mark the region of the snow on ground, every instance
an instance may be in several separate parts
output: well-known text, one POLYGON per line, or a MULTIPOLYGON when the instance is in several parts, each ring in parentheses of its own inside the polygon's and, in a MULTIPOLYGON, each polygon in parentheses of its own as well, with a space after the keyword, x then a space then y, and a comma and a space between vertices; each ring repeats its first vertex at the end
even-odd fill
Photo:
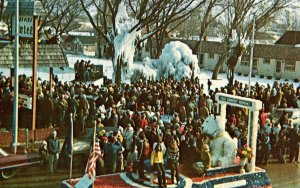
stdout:
MULTIPOLYGON (((67 55, 69 62, 70 66, 63 69, 58 68, 54 68, 55 75, 58 75, 59 80, 64 81, 68 81, 73 80, 75 76, 73 67, 75 62, 82 59, 86 61, 89 60, 96 65, 103 65, 104 75, 107 75, 109 79, 111 79, 113 70, 112 69, 112 61, 109 59, 101 59, 79 55, 67 55)), ((196 74, 200 79, 200 84, 204 84, 204 91, 207 92, 207 83, 208 79, 211 79, 212 71, 201 69, 200 73, 196 74)), ((211 80, 212 84, 211 89, 223 87, 228 83, 226 76, 226 73, 220 73, 217 80, 211 80)), ((268 84, 272 85, 276 79, 265 79, 259 78, 259 75, 255 75, 257 76, 251 78, 251 85, 254 86, 256 82, 265 86, 268 84)), ((43 80, 49 80, 49 68, 38 68, 38 76, 43 80)), ((32 72, 31 68, 19 68, 19 74, 26 74, 26 76, 31 76, 32 72)), ((235 80, 239 80, 237 81, 248 84, 249 77, 235 75, 235 80)), ((132 68, 134 70, 143 68, 143 63, 139 61, 135 61, 132 68)), ((10 69, 6 68, 2 68, 0 72, 3 72, 3 75, 8 76, 10 75, 10 69)), ((291 79, 289 82, 294 84, 295 87, 299 86, 299 83, 294 83, 291 79)), ((282 83, 287 82, 282 79, 277 82, 282 83)), ((148 70, 151 71, 156 71, 154 70, 148 70)))

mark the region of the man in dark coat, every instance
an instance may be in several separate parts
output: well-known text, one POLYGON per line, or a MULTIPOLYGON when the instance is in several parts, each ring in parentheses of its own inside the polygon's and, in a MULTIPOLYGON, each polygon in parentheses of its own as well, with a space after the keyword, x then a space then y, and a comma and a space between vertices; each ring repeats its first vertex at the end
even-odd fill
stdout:
POLYGON ((293 130, 291 132, 290 137, 291 135, 290 142, 290 162, 293 162, 294 159, 296 160, 294 162, 299 163, 299 148, 300 136, 299 129, 297 125, 295 125, 293 130))
POLYGON ((42 110, 44 125, 45 127, 52 126, 53 119, 53 115, 54 105, 50 94, 46 94, 43 102, 44 104, 44 108, 40 109, 42 110))
POLYGON ((47 147, 48 145, 49 159, 49 170, 51 173, 52 174, 56 171, 57 165, 60 149, 60 144, 59 140, 57 136, 57 133, 54 129, 51 133, 51 135, 49 137, 47 147))
POLYGON ((117 159, 119 151, 120 152, 122 152, 122 147, 120 143, 115 141, 117 140, 114 138, 116 137, 110 136, 108 140, 108 143, 104 145, 104 165, 106 174, 111 174, 116 172, 117 159))
POLYGON ((58 108, 59 106, 58 111, 59 109, 58 113, 59 112, 58 116, 59 114, 59 125, 60 127, 64 126, 65 122, 65 115, 68 108, 68 103, 64 97, 64 96, 65 95, 61 94, 58 101, 58 108))

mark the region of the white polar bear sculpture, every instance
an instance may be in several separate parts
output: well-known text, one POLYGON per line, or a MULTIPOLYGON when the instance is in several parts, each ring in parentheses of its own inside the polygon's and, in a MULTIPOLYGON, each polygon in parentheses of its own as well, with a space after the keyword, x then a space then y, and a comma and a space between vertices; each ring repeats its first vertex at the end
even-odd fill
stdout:
POLYGON ((225 130, 225 122, 222 122, 221 117, 219 116, 208 116, 205 120, 201 127, 202 133, 207 135, 211 138, 210 139, 208 144, 210 148, 210 152, 212 160, 212 166, 218 166, 225 167, 232 166, 236 155, 237 147, 237 139, 232 139, 229 134, 225 130))

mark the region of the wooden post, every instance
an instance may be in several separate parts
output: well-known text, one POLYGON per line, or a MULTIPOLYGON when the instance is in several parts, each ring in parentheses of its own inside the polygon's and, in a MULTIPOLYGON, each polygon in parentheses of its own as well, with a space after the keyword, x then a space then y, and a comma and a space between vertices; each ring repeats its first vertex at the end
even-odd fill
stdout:
POLYGON ((53 80, 53 68, 51 65, 50 70, 50 74, 49 72, 50 76, 49 74, 50 88, 50 92, 49 92, 52 96, 52 90, 53 84, 52 86, 53 82, 52 84, 53 80))
POLYGON ((37 78, 38 54, 38 16, 33 16, 34 28, 33 45, 33 66, 32 71, 33 79, 32 96, 32 130, 35 130, 36 126, 36 102, 37 98, 36 94, 37 90, 37 78))

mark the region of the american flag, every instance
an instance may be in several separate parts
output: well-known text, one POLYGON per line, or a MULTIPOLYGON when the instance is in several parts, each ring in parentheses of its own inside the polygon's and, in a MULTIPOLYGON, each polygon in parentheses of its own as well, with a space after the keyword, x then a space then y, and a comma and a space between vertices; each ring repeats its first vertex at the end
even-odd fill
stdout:
POLYGON ((101 151, 99 143, 99 141, 97 138, 95 141, 95 147, 90 154, 89 159, 87 163, 86 173, 88 174, 90 178, 96 176, 96 163, 97 159, 101 156, 101 151))

